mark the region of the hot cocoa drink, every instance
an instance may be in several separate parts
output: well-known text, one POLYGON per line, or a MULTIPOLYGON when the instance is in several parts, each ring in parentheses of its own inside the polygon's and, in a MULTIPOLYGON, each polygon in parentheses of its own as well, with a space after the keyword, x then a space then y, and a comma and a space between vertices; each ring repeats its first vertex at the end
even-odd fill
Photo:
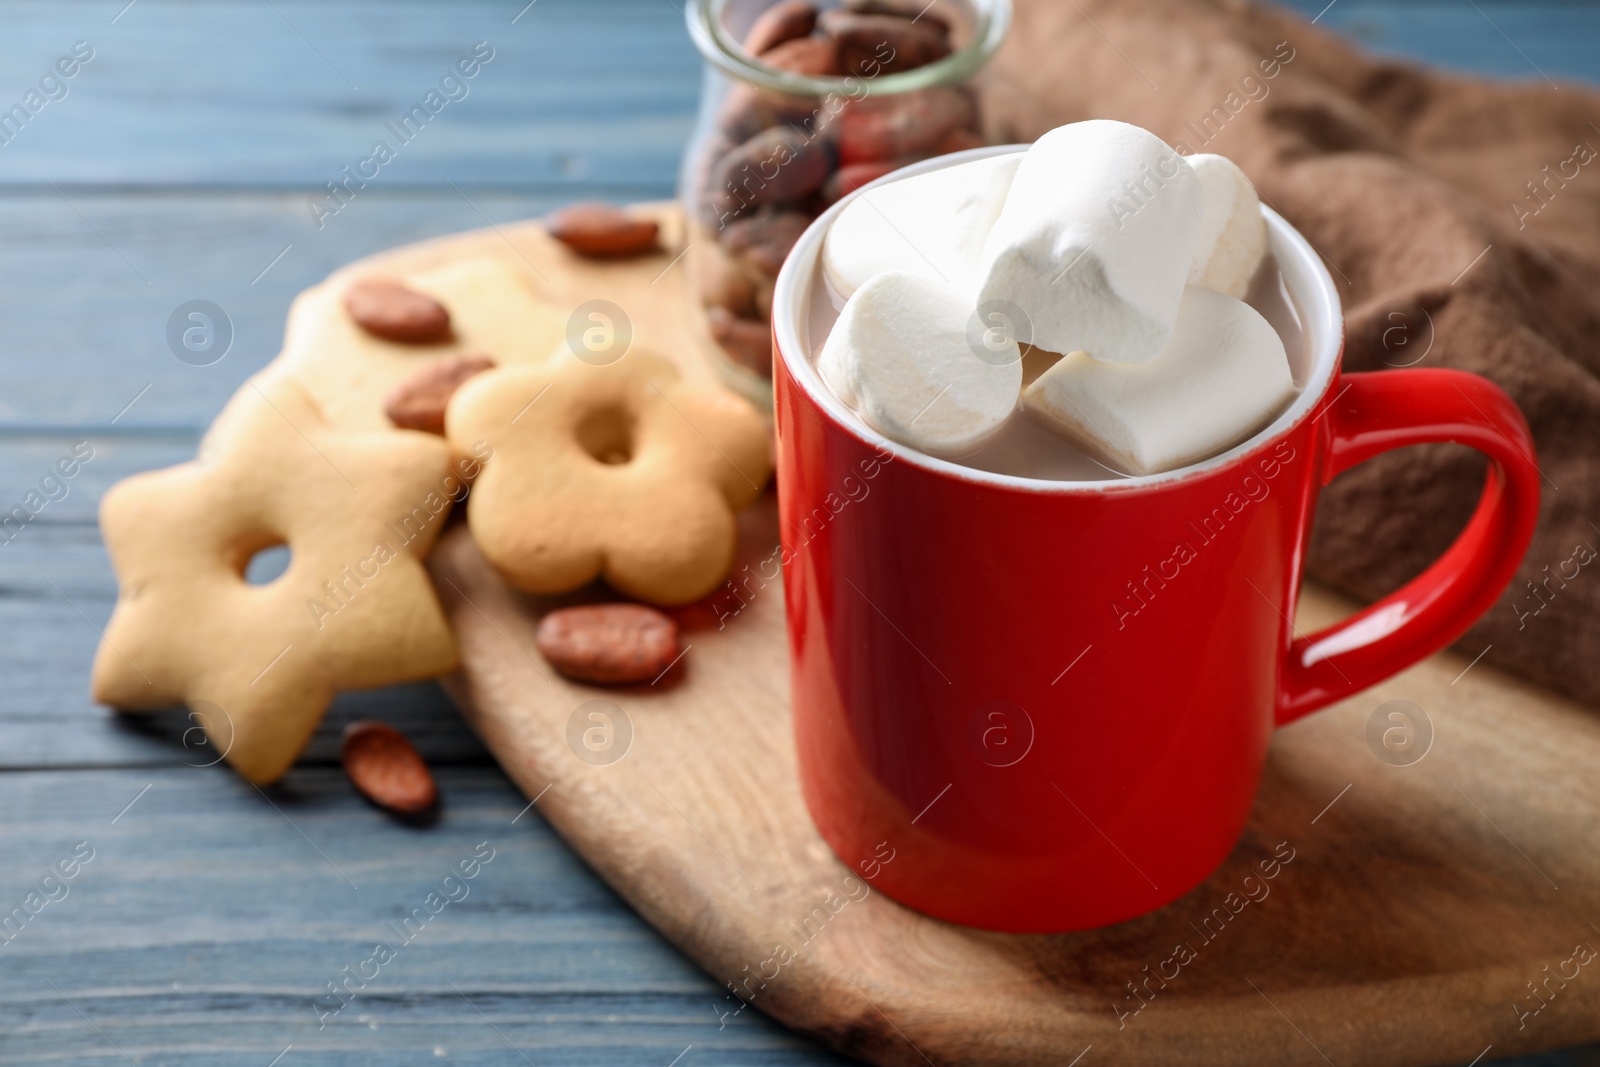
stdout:
POLYGON ((1125 124, 1096 120, 1058 128, 1024 152, 973 160, 888 183, 859 195, 831 222, 812 282, 808 345, 822 381, 868 426, 903 444, 977 469, 1051 480, 1099 480, 1171 471, 1225 452, 1264 427, 1288 405, 1309 371, 1301 320, 1270 251, 1259 200, 1244 173, 1222 156, 1182 157, 1150 133, 1125 124))

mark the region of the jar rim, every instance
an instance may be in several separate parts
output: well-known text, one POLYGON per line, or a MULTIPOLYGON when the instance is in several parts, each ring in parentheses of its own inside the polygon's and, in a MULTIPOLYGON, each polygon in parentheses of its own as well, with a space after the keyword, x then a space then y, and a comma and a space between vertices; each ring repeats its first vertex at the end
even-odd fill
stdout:
POLYGON ((1011 0, 968 0, 977 15, 972 39, 966 46, 937 61, 910 70, 869 78, 857 75, 811 76, 781 70, 762 63, 728 33, 721 17, 730 0, 689 0, 685 7, 685 19, 691 38, 705 60, 726 74, 775 93, 818 98, 832 94, 855 95, 863 83, 871 84, 871 92, 889 94, 965 82, 987 63, 1007 35, 1011 18, 1011 0))

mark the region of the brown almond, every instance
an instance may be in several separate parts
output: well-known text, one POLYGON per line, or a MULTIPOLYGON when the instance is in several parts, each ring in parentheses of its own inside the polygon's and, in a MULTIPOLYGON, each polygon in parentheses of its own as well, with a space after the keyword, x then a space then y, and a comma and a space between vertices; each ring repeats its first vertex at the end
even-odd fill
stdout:
POLYGON ((755 19, 743 41, 744 49, 757 56, 786 41, 809 36, 816 25, 818 13, 816 8, 806 0, 783 0, 764 11, 755 19))
POLYGON ((842 73, 840 62, 841 51, 834 37, 817 37, 802 37, 786 41, 761 53, 759 57, 762 62, 775 68, 797 74, 814 77, 832 77, 842 73))
POLYGON ((771 379, 773 354, 770 323, 738 316, 721 307, 711 307, 706 310, 712 336, 733 361, 765 379, 771 379))
POLYGON ((374 336, 403 344, 430 344, 448 340, 451 335, 449 311, 436 299, 411 289, 396 280, 381 278, 364 278, 351 283, 345 290, 343 300, 346 311, 357 324, 374 336))
POLYGON ((634 216, 614 205, 593 202, 575 204, 554 213, 546 219, 546 226, 551 235, 579 254, 599 258, 613 258, 637 255, 656 250, 659 226, 655 221, 634 216))
POLYGON ((859 14, 839 8, 823 13, 818 24, 838 45, 838 65, 842 73, 871 77, 919 68, 950 55, 951 47, 946 34, 930 23, 915 21, 895 15, 859 14))
POLYGON ((371 720, 353 722, 344 729, 341 746, 341 760, 347 775, 358 790, 376 805, 401 813, 416 814, 430 810, 437 803, 438 793, 434 779, 422 758, 402 733, 387 724, 371 720))
POLYGON ((467 379, 496 365, 494 359, 481 355, 459 355, 432 360, 395 385, 387 395, 384 405, 385 414, 396 427, 444 435, 446 409, 451 396, 467 379))
POLYGON ((658 610, 639 604, 613 603, 564 608, 550 612, 540 620, 535 633, 536 646, 548 662, 562 675, 575 680, 605 684, 624 684, 655 680, 679 655, 677 623, 658 610))

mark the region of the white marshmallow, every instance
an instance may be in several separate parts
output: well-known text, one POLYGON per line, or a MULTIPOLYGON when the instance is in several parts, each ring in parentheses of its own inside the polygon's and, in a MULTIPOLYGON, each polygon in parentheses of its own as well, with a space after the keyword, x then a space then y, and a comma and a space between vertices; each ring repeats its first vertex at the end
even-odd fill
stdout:
POLYGON ((1023 394, 1023 409, 1098 458, 1133 473, 1147 474, 1170 470, 1222 452, 1264 426, 1295 392, 1284 346, 1275 329, 1248 304, 1206 288, 1191 285, 1184 290, 1171 344, 1154 360, 1140 364, 1114 364, 1093 359, 1082 352, 1069 353, 1034 381, 1023 394))
POLYGON ((1199 178, 1175 151, 1151 133, 1123 122, 1093 120, 1062 126, 1044 135, 1025 153, 983 250, 978 305, 1004 300, 1019 306, 1030 319, 1031 335, 1021 337, 1051 352, 1084 351, 1103 361, 1141 362, 1155 358, 1168 344, 1201 223, 1202 195, 1199 178))
POLYGON ((1245 297, 1267 249, 1267 231, 1258 196, 1250 180, 1231 160, 1215 154, 1196 154, 1186 160, 1200 179, 1204 206, 1199 238, 1188 272, 1188 284, 1200 285, 1239 299, 1245 297))
POLYGON ((887 270, 901 270, 936 278, 965 293, 974 289, 982 246, 1003 202, 1021 155, 1009 155, 978 160, 900 180, 863 193, 845 207, 826 233, 822 255, 824 271, 830 285, 843 297, 848 297, 873 276, 887 270))
POLYGON ((952 454, 977 446, 1013 412, 1021 389, 1021 353, 1014 341, 975 329, 972 301, 942 282, 910 271, 879 272, 857 289, 843 308, 818 357, 816 367, 828 386, 870 426, 892 439, 925 451, 952 454))

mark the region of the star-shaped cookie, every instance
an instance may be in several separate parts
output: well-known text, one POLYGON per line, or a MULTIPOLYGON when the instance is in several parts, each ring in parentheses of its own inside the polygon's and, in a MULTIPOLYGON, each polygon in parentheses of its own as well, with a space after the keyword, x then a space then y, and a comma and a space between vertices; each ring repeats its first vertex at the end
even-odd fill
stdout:
POLYGON ((203 443, 197 461, 132 477, 110 489, 101 506, 101 528, 117 574, 120 596, 94 663, 92 686, 96 700, 127 710, 156 710, 188 702, 217 748, 247 780, 267 783, 286 773, 337 691, 369 688, 440 675, 457 665, 457 647, 420 560, 436 539, 460 486, 447 444, 435 435, 406 431, 352 432, 333 430, 299 382, 282 372, 269 371, 245 384, 203 443), (292 555, 286 572, 264 586, 247 583, 244 570, 256 552, 284 543, 292 555))

